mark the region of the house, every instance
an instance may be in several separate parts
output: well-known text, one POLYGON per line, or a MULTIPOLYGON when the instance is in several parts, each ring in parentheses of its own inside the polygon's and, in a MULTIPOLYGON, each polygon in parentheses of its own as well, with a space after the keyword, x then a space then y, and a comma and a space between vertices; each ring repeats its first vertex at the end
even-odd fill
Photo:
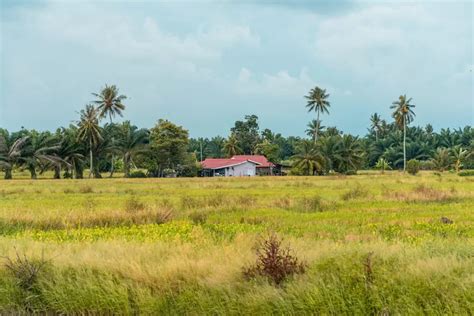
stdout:
POLYGON ((206 158, 201 164, 203 168, 202 175, 205 176, 244 176, 267 175, 272 175, 275 167, 275 165, 267 160, 265 156, 259 155, 237 155, 230 158, 206 158))

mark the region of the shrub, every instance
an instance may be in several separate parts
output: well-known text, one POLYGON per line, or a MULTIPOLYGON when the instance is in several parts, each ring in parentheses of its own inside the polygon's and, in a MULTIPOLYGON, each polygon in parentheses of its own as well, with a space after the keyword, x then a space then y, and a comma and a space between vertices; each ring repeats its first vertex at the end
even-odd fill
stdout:
POLYGON ((134 171, 129 174, 129 178, 146 178, 147 176, 144 171, 139 170, 138 171, 134 171))
POLYGON ((33 290, 36 283, 39 275, 44 268, 49 262, 42 256, 41 259, 31 260, 25 255, 21 256, 17 251, 15 260, 9 257, 5 257, 6 261, 4 265, 6 270, 10 272, 12 276, 16 279, 17 284, 21 289, 25 291, 29 291, 33 290))
POLYGON ((457 174, 460 176, 474 176, 474 170, 463 170, 465 171, 461 171, 457 174))
POLYGON ((125 209, 127 212, 131 212, 143 210, 145 208, 145 204, 139 201, 135 196, 131 196, 130 198, 125 201, 125 209))
POLYGON ((256 254, 257 258, 256 263, 250 267, 244 268, 243 273, 245 278, 250 279, 260 276, 265 277, 278 286, 280 284, 289 277, 295 274, 301 274, 305 272, 307 267, 306 263, 302 262, 294 255, 289 247, 283 247, 281 242, 275 234, 271 234, 257 246, 256 254))
POLYGON ((419 161, 415 159, 412 159, 407 162, 407 172, 412 175, 416 175, 419 172, 420 168, 420 163, 419 161))

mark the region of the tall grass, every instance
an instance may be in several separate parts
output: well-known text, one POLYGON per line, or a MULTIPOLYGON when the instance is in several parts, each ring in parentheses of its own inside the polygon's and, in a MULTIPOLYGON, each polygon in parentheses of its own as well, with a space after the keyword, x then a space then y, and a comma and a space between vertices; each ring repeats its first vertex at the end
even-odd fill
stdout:
POLYGON ((418 177, 406 177, 395 172, 383 177, 373 175, 334 177, 275 177, 220 179, 124 179, 41 181, 19 180, 0 182, 0 255, 10 259, 0 262, 0 314, 227 314, 262 314, 413 315, 426 314, 469 315, 474 309, 474 182, 465 177, 447 174, 438 176, 421 171, 418 177), (242 274, 243 269, 256 263, 255 241, 270 231, 278 233, 292 248, 298 259, 306 263, 305 272, 288 277, 279 285, 258 273, 249 279, 242 274), (51 258, 46 268, 36 273, 32 287, 21 285, 22 276, 12 271, 28 271, 29 263, 40 262, 44 252, 44 258, 51 258))

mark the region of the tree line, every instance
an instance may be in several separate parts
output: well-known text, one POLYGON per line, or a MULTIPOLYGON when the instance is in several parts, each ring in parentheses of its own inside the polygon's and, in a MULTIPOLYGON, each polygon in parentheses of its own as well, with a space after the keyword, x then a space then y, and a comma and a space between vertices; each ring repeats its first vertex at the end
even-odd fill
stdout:
POLYGON ((474 168, 474 128, 468 126, 452 130, 448 128, 435 132, 430 124, 424 127, 409 126, 415 118, 414 105, 411 98, 402 95, 390 105, 392 112, 391 122, 385 120, 375 112, 370 118, 370 125, 365 136, 361 137, 345 133, 336 127, 322 127, 321 114, 328 115, 331 105, 327 91, 319 87, 312 88, 305 97, 307 111, 316 113, 316 118, 309 122, 306 129, 307 138, 291 136, 286 137, 267 128, 260 129, 257 115, 248 115, 234 123, 227 137, 217 136, 210 138, 190 138, 186 129, 167 120, 159 119, 153 128, 139 128, 128 121, 114 123, 115 116, 123 116, 127 97, 119 93, 119 88, 107 85, 98 93, 92 93, 95 99, 82 110, 76 122, 53 132, 22 129, 12 133, 0 127, 0 167, 6 179, 12 179, 14 169, 28 170, 34 180, 38 174, 52 169, 54 178, 78 178, 91 177, 100 178, 106 172, 111 178, 116 171, 123 172, 125 177, 147 176, 152 177, 177 176, 198 176, 200 171, 200 161, 208 157, 219 158, 228 157, 238 154, 263 154, 271 161, 286 166, 296 175, 321 175, 333 173, 353 174, 360 169, 396 169, 405 170, 408 162, 417 162, 421 169, 456 170, 474 168))

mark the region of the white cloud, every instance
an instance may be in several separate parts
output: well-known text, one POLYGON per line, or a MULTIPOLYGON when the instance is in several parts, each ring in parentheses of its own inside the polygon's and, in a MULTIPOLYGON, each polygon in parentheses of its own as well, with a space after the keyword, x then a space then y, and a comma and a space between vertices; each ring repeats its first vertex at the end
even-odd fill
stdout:
POLYGON ((242 68, 238 76, 236 83, 236 92, 243 95, 256 94, 265 95, 274 97, 275 96, 295 96, 300 97, 316 84, 309 76, 306 69, 302 69, 297 76, 292 76, 286 70, 282 70, 274 74, 268 74, 264 73, 263 75, 259 76, 254 75, 251 71, 246 68, 242 68))

